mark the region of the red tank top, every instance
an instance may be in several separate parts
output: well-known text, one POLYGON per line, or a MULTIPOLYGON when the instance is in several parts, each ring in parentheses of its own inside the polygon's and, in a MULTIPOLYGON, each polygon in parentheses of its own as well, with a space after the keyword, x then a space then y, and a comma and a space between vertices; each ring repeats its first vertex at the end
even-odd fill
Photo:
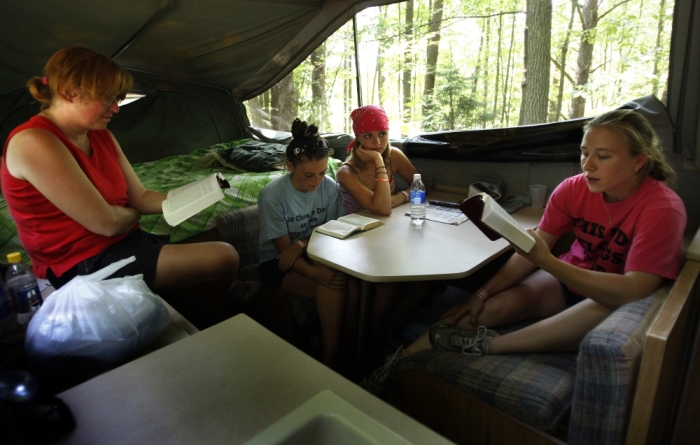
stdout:
MULTIPOLYGON (((15 223, 21 241, 32 261, 35 274, 41 278, 46 278, 46 271, 49 266, 56 276, 60 276, 76 264, 99 253, 125 237, 128 233, 111 237, 95 234, 65 214, 47 199, 28 181, 15 178, 8 172, 4 156, 0 168, 0 179, 2 183, 2 192, 15 223)), ((58 137, 71 153, 87 176, 103 197, 109 204, 124 207, 128 201, 126 181, 119 164, 116 147, 110 133, 106 130, 89 131, 88 135, 93 152, 92 156, 87 156, 67 138, 53 122, 41 116, 34 116, 27 122, 14 129, 10 134, 3 150, 3 154, 11 138, 18 133, 27 129, 40 129, 51 133, 58 137)))

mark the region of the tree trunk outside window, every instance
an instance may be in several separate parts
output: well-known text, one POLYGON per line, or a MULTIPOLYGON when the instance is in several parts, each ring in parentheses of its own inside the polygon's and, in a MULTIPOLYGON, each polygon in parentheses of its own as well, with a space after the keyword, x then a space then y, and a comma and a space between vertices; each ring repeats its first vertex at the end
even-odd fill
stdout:
POLYGON ((524 64, 525 70, 523 77, 519 125, 526 125, 547 122, 549 89, 552 12, 552 5, 551 0, 527 0, 527 12, 525 36, 524 64))
POLYGON ((588 83, 591 70, 591 66, 595 37, 595 33, 598 22, 598 5, 597 0, 585 0, 582 8, 581 15, 583 23, 582 27, 583 31, 581 37, 577 62, 576 83, 575 87, 577 91, 575 96, 572 101, 571 119, 583 117, 585 112, 586 102, 585 87, 588 83))
POLYGON ((315 122, 320 128, 326 126, 326 120, 325 111, 326 107, 325 98, 325 81, 326 77, 325 62, 325 44, 323 44, 311 54, 310 62, 312 66, 312 114, 309 118, 311 122, 315 122))
POLYGON ((423 116, 429 115, 433 107, 433 97, 435 85, 435 74, 439 53, 440 30, 443 13, 444 0, 434 0, 432 11, 432 17, 429 28, 430 35, 427 45, 426 70, 423 97, 423 116))
POLYGON ((413 58, 412 54, 414 43, 413 31, 414 13, 414 0, 408 0, 406 3, 406 11, 404 31, 404 55, 402 75, 403 115, 403 122, 408 122, 412 119, 411 106, 413 93, 412 88, 412 78, 413 58))
POLYGON ((273 111, 271 122, 272 129, 283 131, 290 131, 292 123, 297 113, 295 93, 293 78, 293 72, 291 72, 286 76, 276 85, 272 88, 271 101, 271 107, 273 111), (274 110, 277 110, 276 115, 274 110))

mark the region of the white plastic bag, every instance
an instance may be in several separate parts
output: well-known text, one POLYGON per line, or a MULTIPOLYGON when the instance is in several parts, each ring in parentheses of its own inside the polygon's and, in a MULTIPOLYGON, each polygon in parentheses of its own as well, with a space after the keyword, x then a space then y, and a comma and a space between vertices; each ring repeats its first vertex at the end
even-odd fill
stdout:
POLYGON ((25 350, 29 359, 41 369, 70 372, 87 367, 97 370, 104 370, 127 361, 163 331, 171 321, 170 316, 162 301, 148 288, 141 275, 104 279, 135 259, 133 256, 112 264, 90 275, 78 276, 48 297, 29 323, 25 339, 25 350))

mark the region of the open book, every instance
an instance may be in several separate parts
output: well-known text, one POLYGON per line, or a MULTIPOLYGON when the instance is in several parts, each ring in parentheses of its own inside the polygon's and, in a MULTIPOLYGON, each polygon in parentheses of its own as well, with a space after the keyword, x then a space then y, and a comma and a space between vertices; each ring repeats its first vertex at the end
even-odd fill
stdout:
POLYGON ((162 204, 163 215, 167 223, 172 226, 176 226, 185 220, 220 200, 224 197, 221 184, 228 184, 220 173, 215 173, 207 177, 171 190, 167 193, 167 197, 162 204))
MULTIPOLYGON (((453 225, 458 225, 468 220, 468 219, 459 208, 451 208, 432 204, 428 204, 426 207, 426 212, 425 219, 453 225)), ((410 216, 410 209, 404 213, 405 215, 410 216)))
POLYGON ((355 232, 369 230, 383 224, 383 222, 374 218, 370 218, 355 214, 351 214, 340 217, 336 220, 329 221, 320 226, 316 227, 316 231, 328 235, 338 238, 343 239, 355 232))
POLYGON ((480 193, 473 196, 460 204, 460 208, 469 219, 491 240, 496 240, 502 237, 528 254, 535 243, 535 239, 526 231, 494 200, 488 195, 484 193, 480 193))

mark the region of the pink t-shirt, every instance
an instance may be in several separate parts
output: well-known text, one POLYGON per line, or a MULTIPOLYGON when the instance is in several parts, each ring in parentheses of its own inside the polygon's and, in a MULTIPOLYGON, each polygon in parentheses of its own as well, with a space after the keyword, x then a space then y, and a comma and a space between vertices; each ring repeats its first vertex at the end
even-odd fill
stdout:
POLYGON ((650 177, 646 178, 633 196, 617 203, 603 203, 602 193, 592 193, 588 188, 584 176, 580 174, 566 179, 554 190, 538 228, 552 235, 559 236, 572 230, 576 237, 569 251, 561 256, 561 260, 584 269, 623 274, 628 271, 642 271, 670 279, 676 279, 680 271, 682 255, 682 243, 687 218, 683 203, 676 193, 662 183, 650 177))

